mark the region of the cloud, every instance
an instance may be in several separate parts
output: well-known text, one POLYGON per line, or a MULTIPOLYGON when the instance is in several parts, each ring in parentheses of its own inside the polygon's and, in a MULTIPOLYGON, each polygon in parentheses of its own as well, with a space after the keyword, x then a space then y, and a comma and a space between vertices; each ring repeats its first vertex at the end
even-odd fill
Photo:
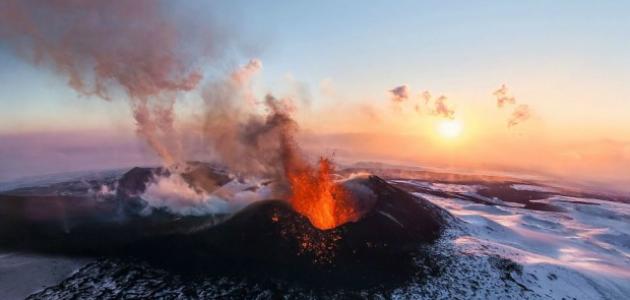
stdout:
POLYGON ((444 96, 440 96, 435 100, 434 105, 432 112, 433 115, 440 116, 446 118, 453 119, 455 111, 446 104, 447 98, 444 96))
MULTIPOLYGON (((521 104, 515 107, 507 123, 507 128, 512 127, 517 125, 530 118, 531 114, 529 106, 521 104)), ((502 84, 500 88, 494 91, 493 94, 496 98, 497 107, 502 108, 508 105, 516 105, 517 103, 515 97, 509 95, 509 91, 506 85, 502 84)))
MULTIPOLYGON (((455 110, 447 105, 447 97, 443 96, 440 96, 431 103, 432 97, 431 93, 428 91, 424 91, 417 97, 412 97, 415 99, 421 101, 413 105, 413 109, 418 113, 422 113, 422 106, 426 107, 431 115, 452 119, 454 118, 455 110)), ((411 91, 408 85, 404 84, 388 91, 391 93, 391 100, 395 103, 401 103, 412 98, 411 91)), ((400 107, 396 108, 400 110, 400 107)))
POLYGON ((408 86, 406 84, 404 85, 398 86, 388 91, 391 95, 391 100, 395 102, 402 102, 405 100, 409 99, 410 94, 410 90, 408 86))
POLYGON ((497 107, 501 108, 507 104, 515 104, 517 100, 513 97, 509 97, 508 94, 508 89, 504 83, 500 88, 493 92, 493 94, 496 98, 497 102, 497 107))
POLYGON ((530 115, 530 110, 528 105, 520 105, 516 107, 508 121, 508 127, 512 127, 530 118, 531 114, 530 115))

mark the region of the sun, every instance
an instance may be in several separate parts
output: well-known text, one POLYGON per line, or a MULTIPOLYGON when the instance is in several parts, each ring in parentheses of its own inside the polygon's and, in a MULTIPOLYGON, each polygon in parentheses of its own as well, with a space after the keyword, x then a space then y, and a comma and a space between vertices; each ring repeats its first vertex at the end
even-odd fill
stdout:
POLYGON ((439 134, 444 138, 452 139, 457 137, 461 134, 462 128, 462 123, 456 120, 442 120, 438 125, 437 129, 439 134))

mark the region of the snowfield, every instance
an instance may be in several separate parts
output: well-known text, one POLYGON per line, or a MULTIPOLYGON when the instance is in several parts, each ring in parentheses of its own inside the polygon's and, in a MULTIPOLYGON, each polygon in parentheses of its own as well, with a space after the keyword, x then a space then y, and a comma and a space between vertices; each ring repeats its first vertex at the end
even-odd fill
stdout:
MULTIPOLYGON (((480 204, 453 197, 441 197, 426 193, 414 193, 447 210, 462 221, 461 227, 453 230, 451 240, 447 238, 442 242, 449 244, 448 251, 456 253, 456 266, 435 282, 419 288, 416 292, 420 294, 432 284, 437 286, 430 289, 442 291, 438 298, 459 295, 446 292, 458 288, 470 291, 470 286, 466 283, 462 288, 460 282, 469 282, 478 277, 485 277, 483 281, 486 286, 480 285, 481 294, 466 294, 464 298, 503 298, 509 295, 521 295, 515 298, 582 299, 630 299, 630 205, 603 200, 554 195, 548 198, 532 201, 557 206, 559 211, 532 210, 508 205, 496 205, 480 204), (518 265, 508 274, 514 285, 519 287, 518 293, 497 291, 490 274, 492 262, 484 264, 480 262, 493 259, 505 259, 518 265), (448 277, 448 284, 440 282, 448 277), (466 274, 461 274, 461 269, 468 270, 466 274)), ((412 181, 407 183, 442 191, 452 191, 469 195, 476 193, 471 186, 464 188, 458 184, 433 184, 412 181)), ((526 190, 554 192, 551 188, 528 185, 511 185, 516 190, 526 190)), ((400 294, 409 296, 410 290, 400 294)))

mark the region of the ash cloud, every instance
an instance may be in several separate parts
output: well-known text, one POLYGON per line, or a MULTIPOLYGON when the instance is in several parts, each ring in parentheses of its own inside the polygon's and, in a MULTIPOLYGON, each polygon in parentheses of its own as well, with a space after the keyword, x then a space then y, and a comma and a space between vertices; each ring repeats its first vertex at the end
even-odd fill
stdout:
POLYGON ((160 156, 167 166, 179 161, 180 147, 174 140, 174 106, 178 93, 190 91, 196 88, 202 79, 201 71, 195 67, 212 54, 214 46, 218 42, 211 32, 204 33, 204 39, 193 39, 182 24, 166 16, 160 2, 144 0, 134 1, 54 1, 8 0, 0 3, 0 35, 3 43, 14 49, 17 54, 36 65, 47 67, 68 79, 68 85, 82 95, 95 96, 109 101, 119 90, 128 96, 137 127, 137 131, 160 156))
POLYGON ((203 87, 202 94, 204 109, 200 131, 204 151, 210 153, 211 160, 228 169, 236 178, 262 178, 274 180, 274 184, 262 194, 245 191, 226 196, 224 187, 218 192, 210 194, 196 190, 178 177, 177 168, 171 168, 172 175, 158 178, 141 197, 147 201, 149 212, 157 207, 176 214, 191 215, 225 213, 233 212, 244 205, 236 205, 241 202, 247 204, 265 198, 285 198, 290 191, 286 178, 287 170, 308 165, 304 159, 301 151, 294 138, 299 126, 292 116, 296 108, 291 98, 278 98, 270 94, 265 95, 263 99, 257 99, 251 88, 252 80, 262 67, 260 60, 253 59, 219 80, 207 82, 203 87))
MULTIPOLYGON (((234 80, 235 76, 230 76, 226 79, 208 83, 204 88, 202 95, 205 107, 204 117, 203 134, 213 159, 225 165, 238 174, 244 174, 281 179, 285 178, 283 166, 288 158, 300 155, 297 144, 294 140, 294 136, 298 129, 298 125, 291 116, 296 109, 292 98, 277 98, 268 93, 262 100, 256 99, 252 102, 256 105, 243 105, 250 102, 247 98, 252 94, 249 83, 255 73, 249 73, 248 77, 243 80, 234 80)), ((234 73, 242 73, 240 68, 234 73)))

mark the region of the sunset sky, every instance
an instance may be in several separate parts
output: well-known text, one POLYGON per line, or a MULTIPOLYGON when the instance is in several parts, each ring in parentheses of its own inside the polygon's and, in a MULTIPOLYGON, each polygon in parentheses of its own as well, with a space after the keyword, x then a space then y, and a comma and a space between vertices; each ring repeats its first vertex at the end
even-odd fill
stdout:
MULTIPOLYGON (((262 1, 219 1, 209 4, 200 1, 170 8, 173 18, 221 28, 227 55, 219 61, 199 67, 207 78, 247 63, 250 58, 259 58, 264 66, 253 82, 256 96, 261 97, 268 92, 296 99, 303 148, 315 155, 335 153, 339 160, 381 160, 413 165, 477 171, 504 171, 550 176, 561 181, 604 184, 606 188, 628 191, 630 180, 630 57, 630 4, 622 1, 490 1, 482 5, 468 1, 377 1, 367 4, 363 1, 262 1), (435 97, 445 95, 449 107, 454 110, 454 121, 431 114, 431 107, 422 106, 421 94, 427 90, 435 97), (518 125, 507 127, 508 119, 518 105, 528 105, 530 116, 518 125), (517 103, 499 108, 493 93, 504 84, 517 103), (389 91, 404 84, 409 88, 410 98, 396 103, 389 91)), ((47 173, 155 163, 155 157, 134 138, 134 122, 125 99, 104 100, 79 94, 67 85, 67 79, 45 67, 28 62, 0 40, 0 180, 47 173)), ((194 113, 199 90, 178 95, 177 122, 183 129, 194 113)))

